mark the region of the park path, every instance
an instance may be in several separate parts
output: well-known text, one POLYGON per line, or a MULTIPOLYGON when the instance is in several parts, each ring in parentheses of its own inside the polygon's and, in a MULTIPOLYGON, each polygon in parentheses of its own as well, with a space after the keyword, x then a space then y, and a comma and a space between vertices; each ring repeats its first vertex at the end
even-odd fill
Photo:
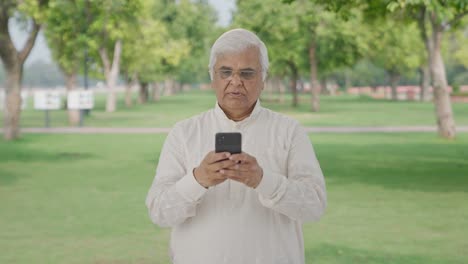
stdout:
MULTIPOLYGON (((134 127, 136 128, 118 127, 55 127, 51 128, 22 128, 20 132, 27 133, 36 133, 59 134, 148 134, 167 133, 172 129, 168 127, 154 128, 134 127)), ((434 126, 380 126, 376 127, 372 126, 351 126, 347 127, 305 127, 306 131, 312 133, 388 133, 411 132, 436 132, 438 129, 434 126)), ((468 132, 468 126, 457 126, 457 132, 468 132)))

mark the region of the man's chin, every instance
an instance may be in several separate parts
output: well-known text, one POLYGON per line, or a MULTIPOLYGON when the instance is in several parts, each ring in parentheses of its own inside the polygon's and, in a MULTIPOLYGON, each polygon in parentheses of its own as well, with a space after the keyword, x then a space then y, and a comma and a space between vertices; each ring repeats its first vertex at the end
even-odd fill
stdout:
POLYGON ((238 110, 239 109, 248 108, 248 104, 246 101, 242 100, 239 100, 232 99, 228 100, 224 100, 224 102, 219 106, 222 106, 222 108, 233 109, 234 111, 234 109, 238 110))

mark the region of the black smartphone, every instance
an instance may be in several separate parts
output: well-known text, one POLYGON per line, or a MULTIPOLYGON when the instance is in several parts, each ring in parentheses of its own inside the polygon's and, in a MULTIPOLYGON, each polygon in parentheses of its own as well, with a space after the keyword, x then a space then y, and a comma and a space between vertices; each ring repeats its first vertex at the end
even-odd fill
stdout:
POLYGON ((216 133, 215 140, 215 151, 216 153, 223 152, 228 152, 232 154, 242 153, 241 152, 242 139, 241 133, 237 132, 233 132, 231 133, 216 133))

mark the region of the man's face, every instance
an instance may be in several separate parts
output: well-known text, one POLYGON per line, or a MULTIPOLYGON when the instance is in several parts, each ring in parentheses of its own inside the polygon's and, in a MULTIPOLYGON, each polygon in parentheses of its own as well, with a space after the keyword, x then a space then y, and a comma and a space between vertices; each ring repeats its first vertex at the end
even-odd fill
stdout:
POLYGON ((215 90, 218 102, 221 108, 231 114, 241 114, 245 113, 251 109, 259 97, 263 88, 262 71, 259 59, 260 54, 258 48, 252 47, 238 53, 219 55, 214 68, 214 74, 212 84, 213 89, 215 90))

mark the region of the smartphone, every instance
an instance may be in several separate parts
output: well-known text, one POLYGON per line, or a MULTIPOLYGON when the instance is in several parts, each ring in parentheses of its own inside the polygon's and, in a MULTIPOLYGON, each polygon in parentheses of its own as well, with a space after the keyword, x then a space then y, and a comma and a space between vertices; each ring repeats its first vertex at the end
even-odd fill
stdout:
POLYGON ((241 133, 237 132, 233 132, 231 133, 216 133, 215 140, 215 151, 216 153, 223 152, 228 152, 232 154, 242 153, 241 152, 241 147, 242 143, 241 138, 241 133))

